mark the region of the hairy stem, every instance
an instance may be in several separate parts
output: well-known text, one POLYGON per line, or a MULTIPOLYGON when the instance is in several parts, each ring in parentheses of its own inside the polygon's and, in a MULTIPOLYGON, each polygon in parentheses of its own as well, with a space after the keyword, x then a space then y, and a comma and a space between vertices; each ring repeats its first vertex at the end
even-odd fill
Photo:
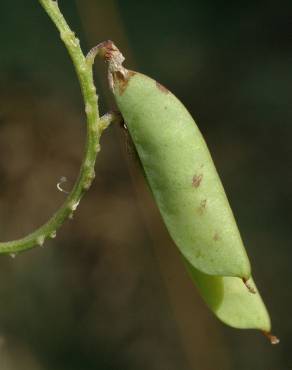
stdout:
POLYGON ((94 167, 97 153, 100 151, 100 136, 111 120, 116 117, 108 115, 104 117, 99 118, 98 101, 95 86, 93 80, 92 65, 86 63, 86 59, 80 47, 78 39, 69 27, 60 10, 57 1, 49 0, 38 0, 60 32, 60 36, 68 51, 74 65, 79 81, 84 101, 87 120, 87 137, 84 157, 78 177, 74 186, 64 203, 52 217, 42 226, 23 238, 7 242, 0 243, 0 254, 10 254, 13 256, 17 253, 31 248, 38 245, 42 245, 47 238, 54 238, 56 235, 56 231, 64 222, 68 218, 72 216, 85 192, 88 190, 95 176, 94 167))

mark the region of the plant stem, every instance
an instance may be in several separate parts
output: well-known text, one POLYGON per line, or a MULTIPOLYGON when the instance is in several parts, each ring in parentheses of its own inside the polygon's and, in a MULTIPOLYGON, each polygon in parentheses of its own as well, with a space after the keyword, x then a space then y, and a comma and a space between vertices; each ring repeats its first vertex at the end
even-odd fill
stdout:
POLYGON ((92 65, 86 63, 86 59, 80 47, 78 39, 69 27, 60 10, 57 1, 49 0, 38 0, 60 32, 60 36, 68 51, 74 65, 79 81, 84 101, 87 120, 87 137, 84 157, 76 183, 64 203, 52 217, 42 226, 23 238, 7 242, 0 243, 0 254, 10 254, 13 256, 17 253, 31 248, 38 245, 41 246, 47 238, 54 238, 56 235, 56 231, 64 222, 67 218, 71 218, 85 192, 88 190, 95 176, 94 167, 97 153, 100 151, 100 136, 111 120, 115 118, 114 116, 99 117, 98 103, 98 99, 93 79, 92 65))

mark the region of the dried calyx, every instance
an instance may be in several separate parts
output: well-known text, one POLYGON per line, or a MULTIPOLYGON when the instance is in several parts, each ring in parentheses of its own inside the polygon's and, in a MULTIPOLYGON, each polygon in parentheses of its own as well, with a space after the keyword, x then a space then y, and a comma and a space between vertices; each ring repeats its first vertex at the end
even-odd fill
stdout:
POLYGON ((109 85, 112 91, 114 87, 114 76, 120 79, 126 80, 129 72, 126 68, 124 68, 122 64, 126 60, 122 54, 119 50, 111 40, 107 40, 99 44, 90 50, 86 58, 88 62, 92 64, 94 60, 97 55, 103 59, 108 63, 108 77, 109 85))

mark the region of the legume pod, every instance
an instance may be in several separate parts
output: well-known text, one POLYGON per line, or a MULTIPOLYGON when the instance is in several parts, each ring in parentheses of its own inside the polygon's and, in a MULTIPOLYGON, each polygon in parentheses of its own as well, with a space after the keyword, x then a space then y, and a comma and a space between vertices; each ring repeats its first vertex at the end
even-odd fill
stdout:
POLYGON ((211 275, 237 276, 246 279, 250 278, 250 264, 231 210, 222 185, 205 142, 192 117, 180 101, 170 92, 154 80, 140 73, 128 71, 123 68, 123 74, 116 70, 111 73, 112 77, 113 91, 117 105, 123 116, 143 166, 146 176, 163 219, 171 236, 185 258, 198 270, 211 275))
POLYGON ((122 65, 124 57, 110 40, 93 47, 88 56, 88 62, 92 63, 97 52, 109 62, 108 74, 109 82, 119 109, 122 114, 140 159, 146 178, 167 228, 182 255, 188 270, 206 303, 219 319, 232 327, 261 329, 274 345, 280 341, 270 333, 271 325, 269 315, 250 275, 250 264, 228 201, 204 139, 191 116, 181 102, 171 93, 156 81, 142 74, 125 69, 122 65), (246 288, 241 280, 245 282, 246 288))

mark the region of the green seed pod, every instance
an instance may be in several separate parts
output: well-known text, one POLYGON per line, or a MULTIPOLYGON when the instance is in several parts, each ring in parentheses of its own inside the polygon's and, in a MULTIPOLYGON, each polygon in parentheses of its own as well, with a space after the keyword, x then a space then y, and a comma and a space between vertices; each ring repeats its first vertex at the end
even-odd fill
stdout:
POLYGON ((147 180, 168 230, 183 256, 187 269, 207 304, 219 319, 232 327, 244 329, 261 329, 274 345, 279 340, 270 333, 270 317, 250 275, 250 265, 235 221, 222 185, 205 142, 193 119, 180 101, 165 88, 151 78, 136 72, 126 70, 122 65, 124 58, 111 41, 107 41, 92 49, 88 56, 88 62, 92 61, 97 52, 109 62, 109 82, 117 104, 122 114, 140 159, 147 180), (248 290, 242 283, 242 278, 248 290))
POLYGON ((231 210, 222 185, 205 142, 192 117, 180 101, 170 92, 156 81, 142 74, 126 70, 121 64, 124 59, 112 43, 104 46, 104 54, 109 63, 109 78, 116 102, 122 114, 139 156, 154 197, 167 228, 171 236, 185 258, 198 270, 211 275, 234 276, 240 277, 246 280, 250 277, 250 264, 231 210))

